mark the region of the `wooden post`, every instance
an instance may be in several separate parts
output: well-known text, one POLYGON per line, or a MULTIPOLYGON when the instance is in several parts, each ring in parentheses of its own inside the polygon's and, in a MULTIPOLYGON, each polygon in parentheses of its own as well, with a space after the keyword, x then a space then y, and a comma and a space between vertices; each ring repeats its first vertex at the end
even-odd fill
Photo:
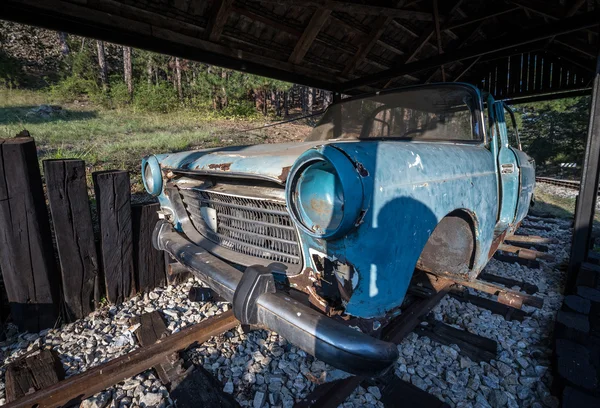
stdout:
POLYGON ((100 258, 106 290, 107 298, 111 303, 120 304, 134 293, 133 268, 133 252, 129 172, 120 170, 96 172, 92 174, 96 197, 98 217, 100 226, 100 258))
POLYGON ((98 259, 96 251, 92 221, 87 190, 85 164, 83 160, 68 159, 66 160, 47 160, 43 161, 49 204, 53 222, 61 270, 63 294, 69 320, 74 320, 85 317, 94 310, 94 286, 99 270, 98 259))
POLYGON ((159 219, 157 212, 161 207, 158 203, 133 204, 132 211, 134 262, 135 280, 138 291, 146 292, 158 287, 166 285, 166 271, 163 251, 156 250, 152 244, 152 234, 155 226, 159 219))
POLYGON ((566 293, 572 293, 575 289, 577 274, 582 263, 586 260, 593 227, 593 221, 600 177, 600 58, 599 52, 596 64, 596 72, 591 100, 591 105, 585 154, 583 162, 579 196, 577 197, 573 229, 573 236, 570 255, 566 288, 566 293))
POLYGON ((34 140, 30 137, 19 137, 12 139, 0 139, 0 265, 7 291, 13 320, 21 330, 35 332, 55 325, 58 315, 58 276, 54 259, 50 227, 34 140))

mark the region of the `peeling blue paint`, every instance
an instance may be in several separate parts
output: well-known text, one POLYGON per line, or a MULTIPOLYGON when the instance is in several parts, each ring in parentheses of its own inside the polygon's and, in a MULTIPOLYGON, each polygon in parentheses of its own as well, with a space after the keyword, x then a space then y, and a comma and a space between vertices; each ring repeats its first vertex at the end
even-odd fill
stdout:
MULTIPOLYGON (((419 256, 433 231, 444 217, 458 210, 471 217, 475 227, 475 255, 470 276, 475 276, 487 264, 494 238, 504 231, 513 229, 527 214, 535 180, 533 164, 526 154, 508 145, 504 115, 491 96, 487 100, 491 122, 486 139, 478 143, 429 142, 398 140, 342 140, 232 147, 160 155, 156 156, 163 171, 170 169, 188 174, 258 178, 284 185, 288 180, 288 173, 307 156, 334 150, 338 152, 335 160, 348 160, 353 166, 335 167, 345 172, 358 172, 363 187, 344 192, 345 205, 361 203, 360 216, 347 234, 324 239, 298 227, 305 267, 317 269, 311 254, 318 253, 352 266, 357 273, 352 279, 353 293, 346 305, 346 313, 365 318, 380 317, 402 303, 419 256), (514 172, 501 174, 502 165, 514 164, 514 172)), ((162 206, 170 208, 169 198, 162 194, 158 197, 162 206)))

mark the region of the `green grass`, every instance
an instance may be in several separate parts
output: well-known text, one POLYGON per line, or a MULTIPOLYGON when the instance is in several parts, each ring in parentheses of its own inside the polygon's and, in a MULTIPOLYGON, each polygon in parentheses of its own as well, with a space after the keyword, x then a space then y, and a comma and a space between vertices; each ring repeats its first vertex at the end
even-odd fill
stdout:
MULTIPOLYGON (((530 214, 535 215, 547 215, 559 218, 570 219, 574 218, 575 208, 575 198, 570 198, 557 196, 544 191, 538 186, 535 191, 535 205, 530 209, 530 214)), ((594 216, 594 223, 596 228, 600 228, 600 214, 597 210, 594 216)))
POLYGON ((238 134, 230 128, 240 128, 233 122, 219 121, 203 119, 201 114, 194 111, 182 110, 167 114, 139 112, 127 108, 116 110, 102 108, 84 100, 80 102, 61 104, 62 109, 50 116, 33 115, 31 110, 43 104, 53 104, 48 93, 19 90, 0 90, 0 138, 10 138, 26 128, 36 140, 39 159, 78 158, 85 160, 90 174, 94 170, 123 169, 131 171, 133 192, 142 191, 139 165, 144 155, 236 144, 250 144, 264 142, 265 134, 238 134))

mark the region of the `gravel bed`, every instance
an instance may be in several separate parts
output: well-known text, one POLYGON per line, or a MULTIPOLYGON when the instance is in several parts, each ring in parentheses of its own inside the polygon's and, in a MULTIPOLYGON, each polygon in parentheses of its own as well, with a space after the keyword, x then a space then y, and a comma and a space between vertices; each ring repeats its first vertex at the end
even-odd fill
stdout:
MULTIPOLYGON (((394 372, 403 379, 447 402, 452 407, 558 407, 559 401, 548 392, 552 380, 550 371, 551 337, 555 315, 562 302, 561 288, 563 275, 557 267, 568 255, 570 232, 568 221, 555 221, 559 224, 531 220, 527 223, 551 226, 553 231, 521 230, 529 234, 556 237, 560 243, 550 246, 550 252, 557 257, 555 261, 541 261, 541 269, 536 269, 492 260, 485 269, 490 273, 525 281, 537 285, 545 302, 542 310, 523 306, 532 316, 521 322, 508 322, 484 309, 446 297, 433 311, 433 318, 495 340, 499 343, 498 358, 490 363, 476 363, 461 355, 457 346, 448 347, 411 333, 398 347, 401 355, 394 372)), ((186 352, 186 360, 203 366, 221 382, 224 392, 233 394, 241 406, 257 408, 270 407, 291 407, 321 383, 347 377, 347 373, 329 366, 292 345, 276 333, 262 330, 245 333, 239 327, 186 352)), ((119 306, 106 307, 79 321, 37 334, 17 334, 14 327, 10 327, 8 340, 0 344, 4 364, 0 370, 0 404, 4 403, 4 373, 6 364, 18 357, 37 348, 52 348, 58 351, 68 375, 76 374, 133 350, 138 346, 134 334, 137 327, 129 325, 131 317, 156 310, 162 311, 172 333, 228 309, 229 304, 217 302, 192 303, 187 298, 190 287, 201 284, 192 278, 184 284, 154 291, 137 297, 119 306)), ((177 406, 151 369, 85 401, 83 407, 164 407, 177 406)), ((380 390, 375 387, 358 387, 342 407, 382 407, 380 390)))

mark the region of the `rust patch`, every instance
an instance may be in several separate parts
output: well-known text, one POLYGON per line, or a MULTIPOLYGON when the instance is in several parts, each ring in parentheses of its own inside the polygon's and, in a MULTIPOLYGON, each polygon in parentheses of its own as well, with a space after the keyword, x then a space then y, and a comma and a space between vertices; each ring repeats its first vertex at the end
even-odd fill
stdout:
POLYGON ((227 163, 215 164, 210 164, 208 165, 209 169, 218 169, 222 171, 229 171, 232 164, 231 162, 227 163))
POLYGON ((497 237, 492 243, 490 250, 488 253, 488 260, 492 258, 495 253, 500 245, 501 244, 503 243, 506 235, 506 231, 505 231, 497 237))
POLYGON ((361 175, 359 176, 365 177, 369 176, 369 172, 367 170, 361 163, 357 163, 356 167, 358 172, 361 175))
POLYGON ((283 182, 286 182, 287 179, 290 171, 291 170, 291 166, 286 166, 288 167, 283 167, 282 170, 281 174, 278 177, 279 180, 283 182))

